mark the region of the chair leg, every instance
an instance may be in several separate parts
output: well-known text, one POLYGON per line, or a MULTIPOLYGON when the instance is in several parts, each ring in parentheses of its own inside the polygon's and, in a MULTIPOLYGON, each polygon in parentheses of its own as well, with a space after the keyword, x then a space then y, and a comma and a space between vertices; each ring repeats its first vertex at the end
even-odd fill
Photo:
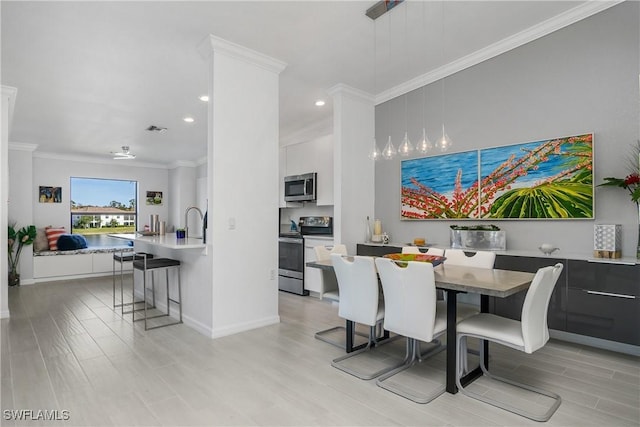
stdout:
POLYGON ((399 383, 394 384, 384 382, 387 380, 421 362, 426 358, 430 357, 446 349, 438 342, 436 347, 420 355, 420 342, 412 338, 407 338, 407 348, 405 360, 403 364, 395 369, 379 377, 376 382, 378 386, 417 403, 426 404, 445 392, 445 387, 444 383, 429 394, 422 394, 416 393, 409 388, 399 383))
POLYGON ((463 360, 460 356, 462 347, 462 341, 467 339, 467 335, 458 335, 456 345, 458 354, 456 370, 456 384, 459 390, 465 395, 481 401, 535 421, 544 422, 549 420, 561 404, 561 398, 558 394, 525 384, 501 377, 490 374, 487 369, 484 358, 484 352, 480 350, 480 366, 485 376, 499 382, 506 383, 522 389, 528 390, 541 395, 546 396, 554 400, 550 408, 543 414, 535 414, 514 406, 465 389, 461 383, 461 374, 463 367, 463 360))
MULTIPOLYGON (((341 364, 341 362, 369 351, 375 351, 374 348, 379 346, 381 344, 376 344, 376 326, 371 326, 367 345, 363 348, 335 359, 331 362, 332 366, 358 378, 365 380, 370 380, 386 373, 404 364, 404 360, 400 363, 385 367, 377 371, 371 372, 365 372, 357 370, 341 364)), ((395 339, 387 339, 385 342, 393 341, 395 339)))

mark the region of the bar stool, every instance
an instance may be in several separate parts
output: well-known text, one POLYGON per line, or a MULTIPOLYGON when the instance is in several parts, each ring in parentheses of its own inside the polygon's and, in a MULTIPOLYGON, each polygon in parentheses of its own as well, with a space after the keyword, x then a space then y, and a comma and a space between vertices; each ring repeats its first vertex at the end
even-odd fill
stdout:
MULTIPOLYGON (((141 310, 133 310, 132 318, 134 322, 143 320, 144 324, 145 330, 149 330, 182 323, 181 285, 180 276, 180 271, 181 261, 167 258, 153 258, 143 257, 143 259, 137 259, 133 261, 133 266, 134 270, 140 270, 143 275, 143 298, 144 308, 141 310), (166 275, 166 313, 149 316, 147 312, 148 304, 146 303, 147 299, 147 288, 146 284, 147 278, 147 273, 151 271, 152 277, 152 284, 154 280, 153 272, 164 270, 166 275), (177 304, 179 308, 179 320, 169 323, 153 326, 148 326, 148 320, 160 317, 170 317, 170 307, 171 303, 177 304), (178 300, 170 298, 169 287, 169 269, 177 269, 178 300), (140 319, 135 318, 135 311, 144 311, 144 318, 140 319)), ((135 282, 134 284, 134 294, 135 292, 135 282)))
MULTIPOLYGON (((124 306, 135 305, 135 299, 128 303, 124 303, 124 272, 123 267, 125 262, 132 262, 134 259, 141 260, 146 256, 148 258, 153 258, 153 255, 142 252, 136 253, 122 250, 113 254, 112 268, 113 296, 113 305, 114 311, 117 307, 121 307, 121 315, 127 314, 131 312, 124 312, 124 306), (116 305, 116 262, 120 263, 120 287, 121 303, 116 305)), ((152 290, 154 305, 155 307, 155 289, 152 290)))

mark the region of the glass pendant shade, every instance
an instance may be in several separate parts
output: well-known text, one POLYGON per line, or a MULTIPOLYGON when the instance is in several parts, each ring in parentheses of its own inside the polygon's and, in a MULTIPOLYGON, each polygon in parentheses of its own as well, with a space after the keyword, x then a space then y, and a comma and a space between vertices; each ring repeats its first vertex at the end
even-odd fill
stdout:
POLYGON ((406 131, 402 142, 398 150, 399 154, 404 157, 409 156, 414 149, 414 148, 408 137, 408 133, 406 131))
POLYGON ((452 146, 452 142, 448 135, 447 135, 445 131, 444 125, 443 123, 442 130, 442 136, 436 143, 436 147, 441 151, 446 151, 452 146))
POLYGON ((378 148, 376 142, 375 137, 373 140, 373 146, 370 152, 368 158, 374 161, 375 161, 379 160, 381 156, 381 153, 378 148))
POLYGON ((426 154, 427 153, 433 148, 433 144, 432 143, 428 138, 426 134, 426 130, 427 129, 423 128, 422 138, 420 142, 418 143, 417 148, 418 152, 422 154, 426 154))
POLYGON ((393 159, 396 155, 397 151, 392 142, 391 137, 392 136, 389 136, 388 141, 381 154, 384 159, 387 160, 393 159))

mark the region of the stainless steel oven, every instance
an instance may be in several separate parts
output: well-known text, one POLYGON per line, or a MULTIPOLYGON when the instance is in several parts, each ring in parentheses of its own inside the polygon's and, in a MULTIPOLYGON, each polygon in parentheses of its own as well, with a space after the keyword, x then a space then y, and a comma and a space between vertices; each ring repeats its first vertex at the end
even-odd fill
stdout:
POLYGON ((278 284, 279 290, 285 291, 301 295, 308 295, 308 291, 304 290, 304 244, 303 237, 299 234, 281 234, 279 238, 279 245, 278 284))
POLYGON ((309 295, 308 291, 304 289, 304 272, 305 268, 304 249, 304 235, 333 235, 333 222, 331 217, 301 217, 299 222, 300 226, 300 232, 279 233, 279 249, 278 282, 279 290, 294 293, 300 295, 309 295))

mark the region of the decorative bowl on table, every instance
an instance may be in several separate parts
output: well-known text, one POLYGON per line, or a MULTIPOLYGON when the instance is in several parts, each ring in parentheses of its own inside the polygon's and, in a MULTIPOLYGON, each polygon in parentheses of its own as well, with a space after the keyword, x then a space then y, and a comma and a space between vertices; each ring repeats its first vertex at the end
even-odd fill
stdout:
POLYGON ((411 254, 393 253, 384 255, 385 258, 391 259, 395 261, 408 261, 427 262, 432 263, 434 267, 442 263, 447 257, 425 254, 411 254))
POLYGON ((137 233, 143 236, 154 236, 159 234, 160 233, 153 231, 149 231, 145 230, 143 231, 138 231, 137 233))

